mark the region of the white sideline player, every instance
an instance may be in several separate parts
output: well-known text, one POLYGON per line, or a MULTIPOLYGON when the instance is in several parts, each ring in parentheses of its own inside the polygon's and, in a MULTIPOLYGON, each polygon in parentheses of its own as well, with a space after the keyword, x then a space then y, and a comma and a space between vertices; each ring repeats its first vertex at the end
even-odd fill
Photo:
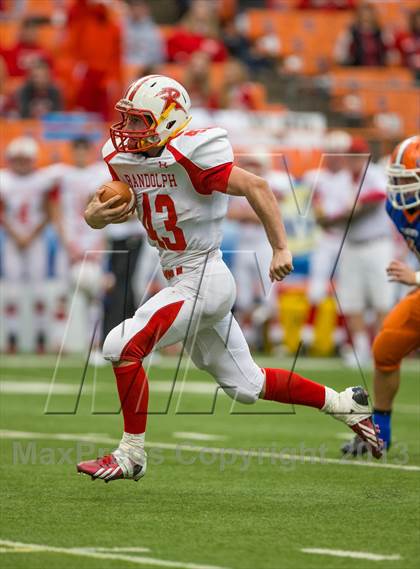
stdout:
MULTIPOLYGON (((245 196, 264 225, 273 253, 269 272, 271 280, 282 280, 294 269, 276 199, 265 180, 233 165, 233 153, 225 131, 221 127, 188 131, 190 100, 184 87, 169 77, 150 75, 133 82, 116 106, 122 115, 122 121, 111 127, 111 139, 105 144, 103 152, 113 177, 130 184, 136 194, 138 215, 145 227, 150 241, 159 251, 162 266, 168 285, 139 308, 132 317, 123 322, 109 333, 103 345, 104 357, 112 362, 124 419, 124 433, 118 448, 108 455, 78 464, 77 471, 108 481, 123 478, 138 480, 146 473, 145 435, 148 400, 148 383, 142 362, 152 349, 182 341, 195 364, 210 373, 229 396, 243 403, 252 404, 259 398, 316 407, 344 422, 367 442, 376 458, 381 456, 381 444, 374 430, 366 392, 361 387, 349 388, 340 393, 286 370, 261 368, 254 362, 240 328, 230 313, 236 295, 233 277, 220 257, 221 223, 227 211, 228 195, 245 196)), ((118 195, 101 204, 99 197, 101 189, 86 208, 85 218, 90 226, 98 228, 127 219, 127 205, 113 207, 118 195)))
MULTIPOLYGON (((348 230, 338 265, 337 298, 348 323, 354 349, 344 353, 344 362, 351 367, 370 364, 371 358, 371 345, 365 315, 368 308, 373 309, 375 317, 375 332, 379 329, 385 316, 392 306, 393 294, 393 286, 383 268, 391 263, 394 252, 391 223, 384 207, 386 196, 386 177, 384 169, 380 165, 370 162, 367 167, 367 162, 370 151, 368 144, 364 139, 354 138, 347 157, 348 168, 352 175, 353 195, 358 197, 348 230)), ((348 219, 351 209, 344 217, 348 219)))
MULTIPOLYGON (((334 266, 337 261, 345 230, 341 217, 345 212, 346 216, 353 205, 355 196, 352 190, 352 182, 350 173, 346 167, 346 160, 345 155, 351 146, 351 137, 344 131, 332 131, 326 136, 323 148, 324 152, 322 166, 318 169, 311 170, 305 173, 304 182, 313 192, 312 203, 316 221, 320 229, 317 240, 311 255, 309 272, 308 297, 310 308, 302 334, 303 342, 308 345, 312 344, 314 337, 314 326, 317 316, 319 305, 328 296, 331 277, 334 266)), ((338 315, 335 336, 335 345, 340 345, 344 339, 344 329, 342 319, 342 315, 338 315)))
MULTIPOLYGON (((239 233, 233 263, 232 271, 235 278, 237 290, 235 305, 235 316, 248 343, 252 346, 262 345, 257 336, 257 327, 259 323, 271 321, 270 332, 277 332, 277 339, 273 333, 273 342, 279 341, 279 327, 277 315, 276 290, 271 291, 271 282, 269 276, 269 272, 272 255, 272 249, 260 220, 248 201, 237 197, 232 197, 229 203, 228 218, 239 223, 239 233)), ((270 168, 270 157, 268 149, 258 148, 253 153, 241 155, 238 159, 238 165, 243 168, 267 181, 279 203, 290 190, 291 184, 288 175, 284 172, 274 170, 270 168)))
MULTIPOLYGON (((92 162, 92 144, 86 137, 76 138, 72 143, 72 164, 60 163, 49 167, 49 174, 55 181, 58 187, 59 205, 56 223, 57 228, 63 248, 64 258, 61 262, 64 266, 63 271, 67 277, 66 281, 70 284, 73 290, 76 286, 82 294, 86 302, 89 329, 93 331, 95 324, 100 320, 102 311, 102 294, 104 286, 104 256, 107 246, 104 232, 96 231, 87 225, 84 219, 84 213, 87 204, 94 193, 96 188, 109 179, 109 172, 104 162, 92 162)), ((100 361, 93 352, 91 358, 100 361)))
POLYGON ((8 352, 18 351, 20 338, 21 294, 27 294, 31 296, 35 347, 39 353, 45 350, 47 339, 47 306, 44 288, 45 281, 48 275, 48 254, 43 232, 47 224, 54 216, 53 212, 56 202, 56 193, 54 185, 49 177, 45 175, 45 169, 36 169, 36 165, 39 149, 35 140, 29 137, 20 137, 11 141, 6 150, 7 168, 0 170, 0 209, 5 236, 1 253, 1 272, 4 288, 4 308, 5 312, 4 325, 8 352))

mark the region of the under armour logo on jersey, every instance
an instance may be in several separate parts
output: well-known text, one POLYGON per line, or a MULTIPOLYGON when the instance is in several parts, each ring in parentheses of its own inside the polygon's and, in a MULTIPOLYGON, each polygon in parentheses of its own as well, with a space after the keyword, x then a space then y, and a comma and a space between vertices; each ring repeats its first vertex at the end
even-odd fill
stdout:
POLYGON ((176 89, 171 87, 165 87, 156 95, 161 97, 162 99, 166 101, 165 106, 162 111, 162 113, 166 111, 171 104, 174 104, 174 108, 183 110, 182 105, 178 101, 179 97, 181 96, 180 92, 176 89))
POLYGON ((159 161, 159 168, 168 168, 167 162, 165 162, 159 161))

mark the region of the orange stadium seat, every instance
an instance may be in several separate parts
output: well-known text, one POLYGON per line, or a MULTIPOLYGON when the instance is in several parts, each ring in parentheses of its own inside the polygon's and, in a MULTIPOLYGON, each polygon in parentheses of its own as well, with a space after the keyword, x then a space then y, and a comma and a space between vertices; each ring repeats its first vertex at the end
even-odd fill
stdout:
POLYGON ((383 1, 375 2, 375 8, 379 14, 379 18, 382 25, 392 29, 404 27, 406 24, 407 18, 407 14, 413 10, 419 5, 417 0, 401 0, 399 1, 383 1))
POLYGON ((0 47, 5 48, 11 47, 15 43, 20 25, 20 23, 15 21, 0 21, 0 47))
MULTIPOLYGON (((0 33, 1 47, 7 48, 12 46, 17 40, 20 26, 20 22, 14 21, 0 21, 0 33)), ((42 46, 50 51, 54 51, 57 45, 57 41, 59 34, 59 29, 51 25, 41 25, 39 28, 39 41, 42 46)))
POLYGON ((389 89, 410 88, 413 84, 413 77, 411 71, 405 68, 401 67, 336 67, 329 75, 331 82, 331 92, 333 96, 340 96, 361 88, 373 88, 386 90, 389 89))
POLYGON ((43 47, 53 53, 56 50, 60 33, 59 29, 51 25, 40 26, 39 33, 39 42, 43 47))
POLYGON ((56 0, 26 0, 25 11, 25 15, 31 15, 51 17, 57 8, 65 9, 72 4, 72 0, 61 0, 58 4, 56 0))
MULTIPOLYGON (((43 126, 41 122, 36 120, 26 120, 22 119, 18 120, 10 120, 0 119, 0 130, 1 134, 0 141, 0 167, 4 166, 5 149, 11 140, 19 136, 27 135, 36 139, 40 146, 40 154, 38 162, 39 166, 43 166, 60 161, 67 162, 71 161, 70 145, 68 141, 56 140, 45 140, 43 137, 43 126)), ((106 125, 101 123, 91 126, 96 126, 103 130, 103 139, 106 139, 106 125)))
POLYGON ((285 164, 286 162, 287 169, 294 177, 299 178, 307 171, 319 166, 321 158, 321 150, 316 148, 307 149, 301 148, 279 147, 271 149, 273 156, 273 165, 275 169, 285 170, 285 164))
POLYGON ((263 84, 255 82, 251 82, 249 85, 250 89, 250 93, 255 106, 255 110, 259 110, 260 111, 268 109, 267 99, 267 95, 265 86, 263 84))
POLYGON ((184 75, 186 70, 186 66, 176 63, 164 63, 158 67, 158 71, 157 72, 163 75, 166 75, 172 78, 181 82, 183 81, 184 75))
POLYGON ((420 114, 419 91, 415 89, 389 90, 362 89, 357 93, 360 98, 363 112, 367 115, 373 116, 379 113, 393 113, 399 116, 402 122, 402 130, 405 136, 420 131, 420 114))
POLYGON ((19 136, 27 135, 34 137, 37 141, 41 141, 42 130, 41 123, 36 120, 10 120, 0 119, 0 162, 3 167, 4 161, 4 152, 6 147, 10 141, 19 136))
MULTIPOLYGON (((271 165, 273 169, 284 171, 289 171, 291 175, 297 178, 301 177, 306 171, 316 168, 320 165, 321 157, 321 150, 318 148, 312 148, 308 149, 279 146, 280 147, 270 147, 271 165)), ((241 146, 235 145, 234 152, 236 158, 242 155, 249 155, 250 151, 250 146, 241 146)))
MULTIPOLYGON (((256 82, 250 82, 251 94, 256 106, 256 110, 262 110, 270 108, 267 102, 267 95, 265 86, 263 84, 256 82)), ((169 76, 181 82, 181 84, 184 80, 186 69, 183 65, 175 63, 170 63, 159 66, 159 73, 169 76)), ((219 91, 222 87, 224 75, 224 63, 215 62, 211 64, 210 71, 210 80, 212 88, 216 91, 219 91)))
POLYGON ((346 27, 352 18, 352 14, 348 12, 340 12, 332 13, 315 10, 299 11, 301 10, 283 11, 252 9, 247 13, 249 20, 249 35, 253 40, 273 29, 280 38, 283 55, 297 55, 301 57, 303 66, 302 72, 312 74, 324 69, 325 65, 331 63, 333 49, 339 35, 346 27))

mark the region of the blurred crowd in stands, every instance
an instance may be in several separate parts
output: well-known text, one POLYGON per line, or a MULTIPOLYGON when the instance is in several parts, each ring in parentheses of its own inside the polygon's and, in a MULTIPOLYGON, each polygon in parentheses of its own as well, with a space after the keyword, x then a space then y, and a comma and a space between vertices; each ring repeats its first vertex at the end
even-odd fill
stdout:
MULTIPOLYGON (((194 103, 212 108, 258 108, 251 85, 263 70, 274 74, 300 67, 273 21, 266 19, 256 34, 253 20, 246 9, 254 3, 231 0, 205 0, 149 2, 142 0, 76 0, 18 1, 0 0, 0 11, 4 27, 19 20, 19 26, 13 26, 16 36, 0 49, 0 113, 4 116, 37 118, 49 111, 64 110, 83 110, 101 114, 106 120, 112 116, 113 101, 128 81, 154 71, 164 64, 175 64, 184 68, 186 85, 192 90, 194 103), (211 67, 215 63, 224 63, 221 80, 213 85, 211 67), (174 20, 168 24, 161 13, 169 4, 174 20), (156 18, 165 20, 165 25, 157 24, 156 18), (51 6, 48 13, 44 12, 43 5, 51 6)), ((348 66, 403 66, 409 68, 418 80, 420 69, 420 9, 413 3, 407 4, 405 25, 383 25, 376 4, 344 0, 295 0, 255 2, 259 9, 277 10, 279 19, 287 21, 289 10, 303 14, 308 10, 347 12, 350 18, 339 32, 335 46, 330 46, 333 64, 348 66)), ((311 29, 302 29, 302 35, 311 36, 311 29)))

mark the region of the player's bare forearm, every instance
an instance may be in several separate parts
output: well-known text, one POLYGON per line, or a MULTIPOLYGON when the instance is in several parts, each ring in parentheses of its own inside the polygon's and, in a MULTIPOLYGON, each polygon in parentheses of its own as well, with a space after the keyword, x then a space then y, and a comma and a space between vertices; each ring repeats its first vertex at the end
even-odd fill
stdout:
POLYGON ((244 223, 252 223, 258 225, 260 224, 260 221, 254 210, 249 210, 249 212, 247 207, 247 211, 237 210, 233 209, 228 212, 228 219, 244 223))
POLYGON ((273 259, 270 268, 270 278, 273 280, 281 280, 293 270, 292 257, 287 245, 287 237, 276 197, 265 180, 238 167, 234 167, 229 178, 228 190, 228 194, 238 196, 242 196, 246 198, 265 228, 266 233, 273 250, 273 259))

